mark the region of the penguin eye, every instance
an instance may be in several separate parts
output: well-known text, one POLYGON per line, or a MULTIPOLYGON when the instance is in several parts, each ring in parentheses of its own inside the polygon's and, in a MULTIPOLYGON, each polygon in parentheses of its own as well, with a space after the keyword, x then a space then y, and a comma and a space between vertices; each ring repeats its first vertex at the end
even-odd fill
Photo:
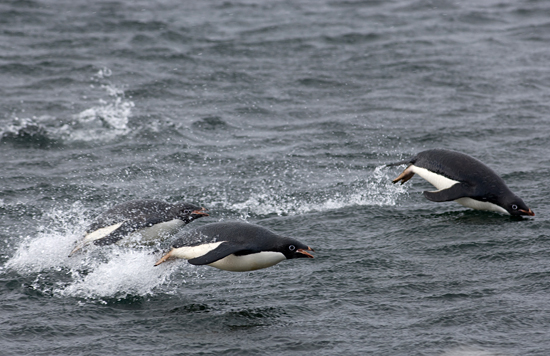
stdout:
POLYGON ((182 211, 184 212, 182 213, 189 215, 187 214, 191 214, 192 211, 188 209, 186 209, 182 211))
POLYGON ((517 210, 518 208, 518 206, 514 204, 512 204, 512 208, 513 210, 517 210))
POLYGON ((288 247, 290 251, 294 251, 295 250, 295 246, 293 245, 289 245, 289 247, 288 247))

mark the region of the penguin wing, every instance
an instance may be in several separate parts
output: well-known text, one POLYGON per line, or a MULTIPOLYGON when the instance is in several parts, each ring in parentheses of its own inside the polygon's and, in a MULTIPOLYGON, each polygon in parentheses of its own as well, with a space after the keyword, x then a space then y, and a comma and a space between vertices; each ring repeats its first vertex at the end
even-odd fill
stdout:
POLYGON ((255 252, 249 248, 241 244, 237 244, 231 243, 226 241, 214 249, 201 256, 188 260, 188 262, 194 265, 206 265, 217 261, 221 259, 226 257, 231 254, 242 255, 251 253, 255 252))
POLYGON ((436 191, 424 191, 423 193, 426 198, 431 201, 438 202, 453 201, 460 198, 473 196, 473 189, 468 185, 464 183, 457 183, 448 188, 436 191))

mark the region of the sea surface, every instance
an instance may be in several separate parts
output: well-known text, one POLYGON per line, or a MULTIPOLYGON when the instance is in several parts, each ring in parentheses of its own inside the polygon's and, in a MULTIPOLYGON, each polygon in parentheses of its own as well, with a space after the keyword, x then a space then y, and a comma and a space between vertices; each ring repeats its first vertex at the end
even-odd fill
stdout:
POLYGON ((471 356, 550 355, 550 1, 438 1, 417 0, 179 1, 174 0, 142 1, 3 0, 0 7, 0 355, 388 355, 471 356), (244 220, 300 240, 315 249, 315 259, 289 260, 267 269, 239 274, 178 261, 152 266, 170 245, 170 239, 146 247, 90 247, 70 258, 66 257, 92 220, 110 206, 134 199, 158 199, 170 202, 187 201, 208 208, 211 215, 186 225, 183 230, 222 220, 244 220), (431 148, 453 149, 473 156, 494 169, 537 215, 525 219, 472 210, 455 203, 432 203, 421 192, 434 188, 417 176, 403 186, 390 183, 404 168, 384 166, 431 148))

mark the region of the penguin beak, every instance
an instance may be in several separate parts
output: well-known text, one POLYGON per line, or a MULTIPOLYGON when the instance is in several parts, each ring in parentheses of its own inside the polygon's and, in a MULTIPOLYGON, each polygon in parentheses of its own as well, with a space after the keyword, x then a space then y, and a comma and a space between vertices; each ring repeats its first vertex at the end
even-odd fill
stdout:
POLYGON ((530 208, 529 210, 519 209, 519 211, 526 215, 533 216, 535 216, 535 214, 530 208))
POLYGON ((201 209, 196 210, 191 213, 193 215, 204 216, 208 216, 210 215, 206 212, 209 210, 205 209, 207 208, 201 207, 201 209))
MULTIPOLYGON (((307 252, 306 251, 305 249, 297 249, 296 252, 302 254, 306 257, 310 258, 314 258, 314 256, 307 252)), ((308 246, 307 250, 310 251, 315 251, 312 248, 308 246)))

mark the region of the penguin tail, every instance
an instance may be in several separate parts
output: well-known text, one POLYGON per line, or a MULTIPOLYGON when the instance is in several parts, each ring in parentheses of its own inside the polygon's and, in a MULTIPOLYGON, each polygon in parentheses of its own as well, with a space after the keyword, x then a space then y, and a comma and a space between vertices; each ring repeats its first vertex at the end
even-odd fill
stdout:
POLYGON ((386 164, 385 167, 391 167, 398 166, 406 164, 411 164, 411 160, 409 159, 407 160, 405 160, 393 163, 386 164))

